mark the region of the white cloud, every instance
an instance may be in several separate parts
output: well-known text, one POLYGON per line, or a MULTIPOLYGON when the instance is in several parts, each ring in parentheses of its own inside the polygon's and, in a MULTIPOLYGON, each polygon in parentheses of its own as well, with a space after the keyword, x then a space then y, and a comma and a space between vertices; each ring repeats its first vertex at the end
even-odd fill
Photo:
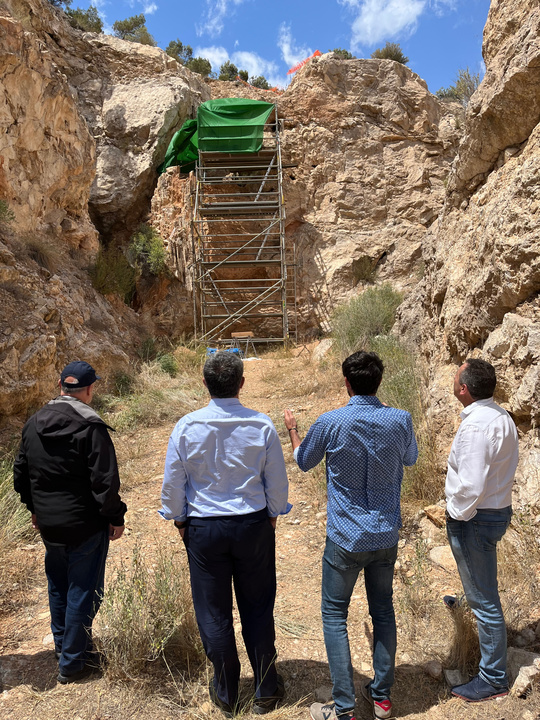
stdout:
POLYGON ((285 87, 288 83, 288 79, 280 74, 277 64, 273 61, 267 60, 254 52, 246 51, 237 51, 230 54, 223 46, 211 46, 209 47, 195 47, 193 56, 206 58, 211 62, 213 72, 219 73, 220 66, 227 61, 230 61, 236 65, 239 70, 246 70, 250 78, 264 75, 271 86, 285 87))
POLYGON ((150 15, 155 13, 158 9, 158 5, 154 3, 149 3, 151 4, 145 4, 144 7, 143 11, 145 15, 150 15))
POLYGON ((292 35, 290 26, 283 22, 279 29, 278 42, 278 47, 280 48, 282 57, 286 64, 291 67, 302 60, 310 56, 313 52, 310 48, 303 46, 297 46, 295 41, 292 35))
POLYGON ((196 29, 199 36, 206 34, 212 37, 216 37, 220 35, 223 29, 226 16, 231 14, 233 10, 231 6, 238 6, 245 0, 206 0, 207 9, 202 23, 198 25, 196 29))
MULTIPOLYGON (((338 0, 339 3, 349 8, 355 13, 356 17, 352 25, 351 49, 358 52, 363 44, 371 46, 382 41, 395 37, 401 33, 411 33, 415 30, 418 19, 426 8, 428 0, 338 0)), ((452 0, 433 0, 433 4, 451 4, 452 0)))
POLYGON ((198 47, 194 48, 194 57, 200 57, 208 59, 212 65, 212 69, 214 72, 218 72, 221 65, 230 59, 228 51, 224 47, 216 46, 210 46, 208 47, 198 47))

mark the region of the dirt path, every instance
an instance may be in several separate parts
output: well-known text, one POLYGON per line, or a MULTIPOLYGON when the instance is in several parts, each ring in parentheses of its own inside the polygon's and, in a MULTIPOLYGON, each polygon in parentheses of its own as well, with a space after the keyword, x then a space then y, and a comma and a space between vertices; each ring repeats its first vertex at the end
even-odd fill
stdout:
MULTIPOLYGON (((302 357, 265 359, 246 363, 246 386, 241 398, 244 404, 270 414, 282 438, 290 481, 291 513, 278 521, 277 540, 278 589, 275 614, 280 671, 286 680, 287 704, 270 717, 307 719, 310 702, 329 700, 331 690, 320 620, 320 566, 325 534, 324 502, 317 492, 317 478, 302 474, 294 463, 281 417, 285 405, 295 409, 302 434, 319 413, 345 403, 347 398, 339 377, 332 383, 302 357)), ((174 690, 183 681, 163 679, 173 690, 164 694, 141 687, 112 684, 99 677, 72 686, 57 686, 45 582, 42 568, 43 548, 40 542, 26 546, 22 551, 34 558, 36 582, 30 584, 24 603, 0 620, 0 719, 5 720, 88 720, 161 719, 185 717, 223 717, 208 701, 205 679, 185 684, 175 701, 174 690)), ((446 699, 445 683, 429 678, 416 658, 424 618, 410 616, 417 573, 418 539, 412 536, 402 538, 396 592, 399 629, 397 671, 393 699, 399 718, 504 718, 503 714, 469 708, 459 701, 446 699), (411 644, 416 636, 415 653, 411 644)), ((177 546, 179 553, 185 553, 177 535, 157 514, 165 451, 172 424, 137 432, 124 442, 124 461, 136 462, 146 478, 124 493, 129 508, 125 537, 111 545, 107 573, 131 556, 137 542, 149 554, 162 544, 177 546)), ((350 614, 351 648, 358 686, 371 674, 370 627, 364 590, 359 581, 352 600, 350 614)), ((429 573, 429 582, 439 593, 457 588, 456 576, 433 565, 420 571, 429 573)), ((371 718, 369 708, 360 697, 357 710, 357 720, 371 718)), ((437 637, 425 637, 426 659, 430 659, 430 648, 437 645, 437 637)), ((251 676, 245 654, 242 658, 243 678, 251 676)), ((506 718, 536 720, 536 716, 506 714, 506 718)))

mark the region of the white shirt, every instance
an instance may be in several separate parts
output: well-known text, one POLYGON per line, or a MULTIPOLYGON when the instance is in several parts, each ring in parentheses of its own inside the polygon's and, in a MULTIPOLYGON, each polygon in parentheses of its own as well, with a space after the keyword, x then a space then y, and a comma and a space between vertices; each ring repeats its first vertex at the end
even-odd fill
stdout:
POLYGON ((162 508, 159 512, 165 519, 183 521, 187 517, 242 515, 266 509, 271 517, 288 513, 292 506, 287 502, 288 482, 281 444, 271 419, 263 414, 243 406, 237 398, 218 399, 214 397, 207 406, 180 418, 171 435, 166 456, 164 480, 162 488, 162 508))
POLYGON ((480 508, 499 509, 510 506, 512 502, 512 486, 518 462, 518 436, 514 422, 506 411, 490 398, 476 401, 464 409, 461 413, 462 422, 453 442, 449 457, 445 489, 448 512, 453 519, 464 521, 472 519, 480 508))

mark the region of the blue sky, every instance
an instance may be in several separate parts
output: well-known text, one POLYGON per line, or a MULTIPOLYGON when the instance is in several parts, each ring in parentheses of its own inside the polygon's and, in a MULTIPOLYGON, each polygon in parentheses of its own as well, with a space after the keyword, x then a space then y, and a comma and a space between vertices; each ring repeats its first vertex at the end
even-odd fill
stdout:
POLYGON ((113 22, 140 13, 145 13, 148 29, 163 50, 171 40, 177 39, 192 46, 195 54, 208 58, 217 72, 223 62, 229 59, 252 76, 262 74, 274 85, 285 87, 292 77, 286 73, 289 68, 318 49, 323 53, 338 47, 350 50, 356 57, 370 57, 372 51, 388 42, 399 42, 404 52, 410 59, 408 65, 426 81, 433 92, 454 82, 458 68, 468 67, 473 72, 483 73, 481 49, 482 35, 490 4, 490 0, 190 0, 84 0, 73 0, 72 7, 86 8, 91 4, 96 5, 110 33, 113 22))

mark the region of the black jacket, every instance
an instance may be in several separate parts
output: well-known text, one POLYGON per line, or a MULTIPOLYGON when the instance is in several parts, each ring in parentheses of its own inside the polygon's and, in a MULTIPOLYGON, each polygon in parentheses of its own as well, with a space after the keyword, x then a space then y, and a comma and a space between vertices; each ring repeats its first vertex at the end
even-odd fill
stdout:
POLYGON ((117 526, 123 525, 126 508, 119 495, 120 484, 115 450, 105 424, 93 409, 76 399, 68 396, 61 396, 50 402, 30 418, 23 428, 21 445, 14 466, 14 488, 30 511, 35 514, 43 538, 52 543, 78 545, 110 524, 117 526))

